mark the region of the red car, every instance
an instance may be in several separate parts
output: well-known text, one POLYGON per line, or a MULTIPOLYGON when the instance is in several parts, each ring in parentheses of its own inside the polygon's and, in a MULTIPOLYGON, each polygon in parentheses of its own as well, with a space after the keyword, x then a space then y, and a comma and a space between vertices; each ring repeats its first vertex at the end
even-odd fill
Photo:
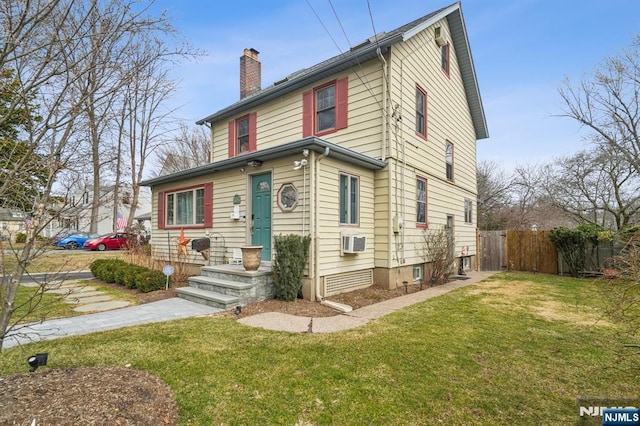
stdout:
POLYGON ((128 242, 131 238, 135 238, 131 234, 123 233, 109 233, 86 241, 83 246, 85 249, 103 251, 109 249, 116 249, 127 248, 128 242))

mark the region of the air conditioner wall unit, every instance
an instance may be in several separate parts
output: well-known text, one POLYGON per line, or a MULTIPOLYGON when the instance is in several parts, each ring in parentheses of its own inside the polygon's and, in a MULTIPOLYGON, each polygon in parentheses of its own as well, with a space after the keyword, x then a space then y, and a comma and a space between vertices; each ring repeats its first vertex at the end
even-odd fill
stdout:
POLYGON ((366 237, 359 235, 342 235, 342 253, 355 253, 364 252, 366 249, 366 237))
POLYGON ((434 39, 437 45, 437 46, 441 47, 447 44, 447 39, 445 33, 442 29, 442 27, 436 27, 434 31, 434 39))

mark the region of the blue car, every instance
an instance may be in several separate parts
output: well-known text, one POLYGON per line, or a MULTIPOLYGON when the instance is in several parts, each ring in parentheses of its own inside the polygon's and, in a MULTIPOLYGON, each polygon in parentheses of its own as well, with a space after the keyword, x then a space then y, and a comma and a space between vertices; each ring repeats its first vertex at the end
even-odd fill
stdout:
POLYGON ((70 234, 61 239, 55 243, 56 246, 67 249, 75 249, 79 247, 82 248, 85 242, 90 239, 96 238, 100 234, 91 234, 83 232, 75 232, 77 233, 70 234))

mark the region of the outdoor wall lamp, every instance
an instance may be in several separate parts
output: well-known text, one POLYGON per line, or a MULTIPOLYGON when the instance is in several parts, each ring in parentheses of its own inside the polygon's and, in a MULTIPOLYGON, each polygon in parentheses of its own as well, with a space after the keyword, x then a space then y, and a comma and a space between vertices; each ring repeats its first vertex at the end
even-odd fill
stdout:
POLYGON ((299 161, 294 161, 294 165, 293 170, 298 170, 301 168, 306 166, 307 165, 307 161, 308 160, 304 159, 299 161))
POLYGON ((30 356, 27 358, 27 362, 30 367, 30 372, 34 372, 40 366, 45 366, 47 365, 48 353, 38 353, 38 354, 30 356))

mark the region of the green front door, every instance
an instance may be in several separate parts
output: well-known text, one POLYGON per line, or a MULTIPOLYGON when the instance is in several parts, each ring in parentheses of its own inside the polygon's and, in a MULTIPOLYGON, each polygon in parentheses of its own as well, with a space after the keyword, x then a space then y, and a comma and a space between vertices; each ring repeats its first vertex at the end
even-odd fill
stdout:
POLYGON ((251 192, 252 220, 251 225, 252 245, 263 245, 262 260, 271 261, 271 200, 271 172, 265 173, 251 176, 251 182, 252 188, 251 192))

